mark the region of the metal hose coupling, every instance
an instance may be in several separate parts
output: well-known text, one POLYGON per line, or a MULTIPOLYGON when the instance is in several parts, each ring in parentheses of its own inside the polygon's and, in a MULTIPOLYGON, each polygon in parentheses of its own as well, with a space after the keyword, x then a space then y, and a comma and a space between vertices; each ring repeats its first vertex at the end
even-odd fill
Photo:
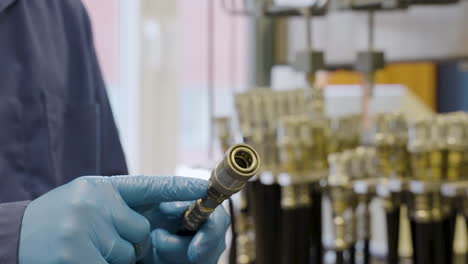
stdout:
POLYGON ((209 180, 210 186, 206 196, 198 200, 185 212, 183 220, 183 231, 180 233, 188 233, 197 231, 206 221, 211 213, 215 210, 217 206, 234 194, 238 192, 245 186, 246 182, 257 174, 260 168, 260 158, 255 149, 248 145, 244 144, 239 144, 231 147, 226 153, 223 160, 218 164, 212 172, 209 180))

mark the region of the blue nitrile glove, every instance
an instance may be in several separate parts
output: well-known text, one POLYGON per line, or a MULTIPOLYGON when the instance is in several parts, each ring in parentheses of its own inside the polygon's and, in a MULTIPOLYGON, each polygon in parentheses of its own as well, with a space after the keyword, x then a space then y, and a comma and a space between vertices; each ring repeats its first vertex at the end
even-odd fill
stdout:
MULTIPOLYGON (((208 185, 206 181, 180 177, 120 176, 111 178, 105 177, 83 177, 50 192, 30 203, 25 212, 22 226, 19 250, 19 264, 94 263, 129 264, 135 262, 135 249, 133 245, 146 241, 150 233, 150 223, 146 218, 134 211, 139 208, 166 202, 195 200, 205 195, 208 185)), ((210 236, 205 242, 209 244, 213 241, 224 240, 224 234, 216 233, 219 237, 210 236)), ((190 256, 190 252, 207 252, 191 247, 180 253, 190 256)), ((218 220, 215 225, 224 225, 226 220, 218 220)), ((209 256, 195 256, 202 258, 206 257, 210 258, 214 253, 209 256)), ((194 243, 193 247, 199 247, 198 243, 194 243)), ((153 207, 156 216, 158 210, 153 207)))

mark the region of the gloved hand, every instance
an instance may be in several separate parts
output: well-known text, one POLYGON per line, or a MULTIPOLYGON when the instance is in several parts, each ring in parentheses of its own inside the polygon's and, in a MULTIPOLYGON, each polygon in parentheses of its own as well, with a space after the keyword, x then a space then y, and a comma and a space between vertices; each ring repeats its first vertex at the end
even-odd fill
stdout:
MULTIPOLYGON (((166 213, 164 206, 165 202, 195 200, 205 195, 208 185, 206 181, 180 177, 120 176, 111 178, 105 177, 82 177, 68 184, 58 188, 31 202, 26 209, 22 225, 19 250, 19 264, 92 263, 130 264, 135 262, 135 250, 133 245, 145 241, 150 233, 150 226, 166 225, 168 223, 151 223, 144 217, 135 211, 143 208, 161 217, 150 219, 154 221, 162 221, 176 216, 166 213), (156 206, 151 209, 147 206, 156 206)), ((180 247, 171 251, 181 253, 176 258, 182 258, 186 256, 189 261, 195 263, 201 259, 217 259, 217 251, 207 252, 205 245, 215 250, 219 244, 224 242, 224 234, 227 227, 227 216, 221 212, 212 217, 206 227, 213 233, 207 236, 203 231, 196 235, 190 245, 186 248, 180 247)), ((156 249, 162 246, 155 244, 155 251, 160 252, 156 249)))

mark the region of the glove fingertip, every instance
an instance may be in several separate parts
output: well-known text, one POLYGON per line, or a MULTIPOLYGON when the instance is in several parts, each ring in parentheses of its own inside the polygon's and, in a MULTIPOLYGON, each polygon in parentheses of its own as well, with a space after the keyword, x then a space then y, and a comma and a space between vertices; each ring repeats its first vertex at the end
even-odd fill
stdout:
POLYGON ((200 257, 200 253, 197 248, 198 247, 190 246, 187 253, 190 263, 199 263, 200 257))
POLYGON ((151 234, 151 240, 154 246, 159 245, 163 243, 167 243, 170 239, 170 236, 171 234, 165 230, 161 229, 155 229, 151 234))

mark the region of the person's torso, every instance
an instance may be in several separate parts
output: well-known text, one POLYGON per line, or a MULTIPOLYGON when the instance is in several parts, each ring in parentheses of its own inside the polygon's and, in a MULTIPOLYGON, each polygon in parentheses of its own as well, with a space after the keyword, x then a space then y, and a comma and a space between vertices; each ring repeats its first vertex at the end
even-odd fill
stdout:
POLYGON ((92 37, 87 15, 80 1, 76 0, 0 0, 0 202, 32 199, 55 187, 82 175, 102 175, 127 173, 124 158, 92 44, 92 37))

